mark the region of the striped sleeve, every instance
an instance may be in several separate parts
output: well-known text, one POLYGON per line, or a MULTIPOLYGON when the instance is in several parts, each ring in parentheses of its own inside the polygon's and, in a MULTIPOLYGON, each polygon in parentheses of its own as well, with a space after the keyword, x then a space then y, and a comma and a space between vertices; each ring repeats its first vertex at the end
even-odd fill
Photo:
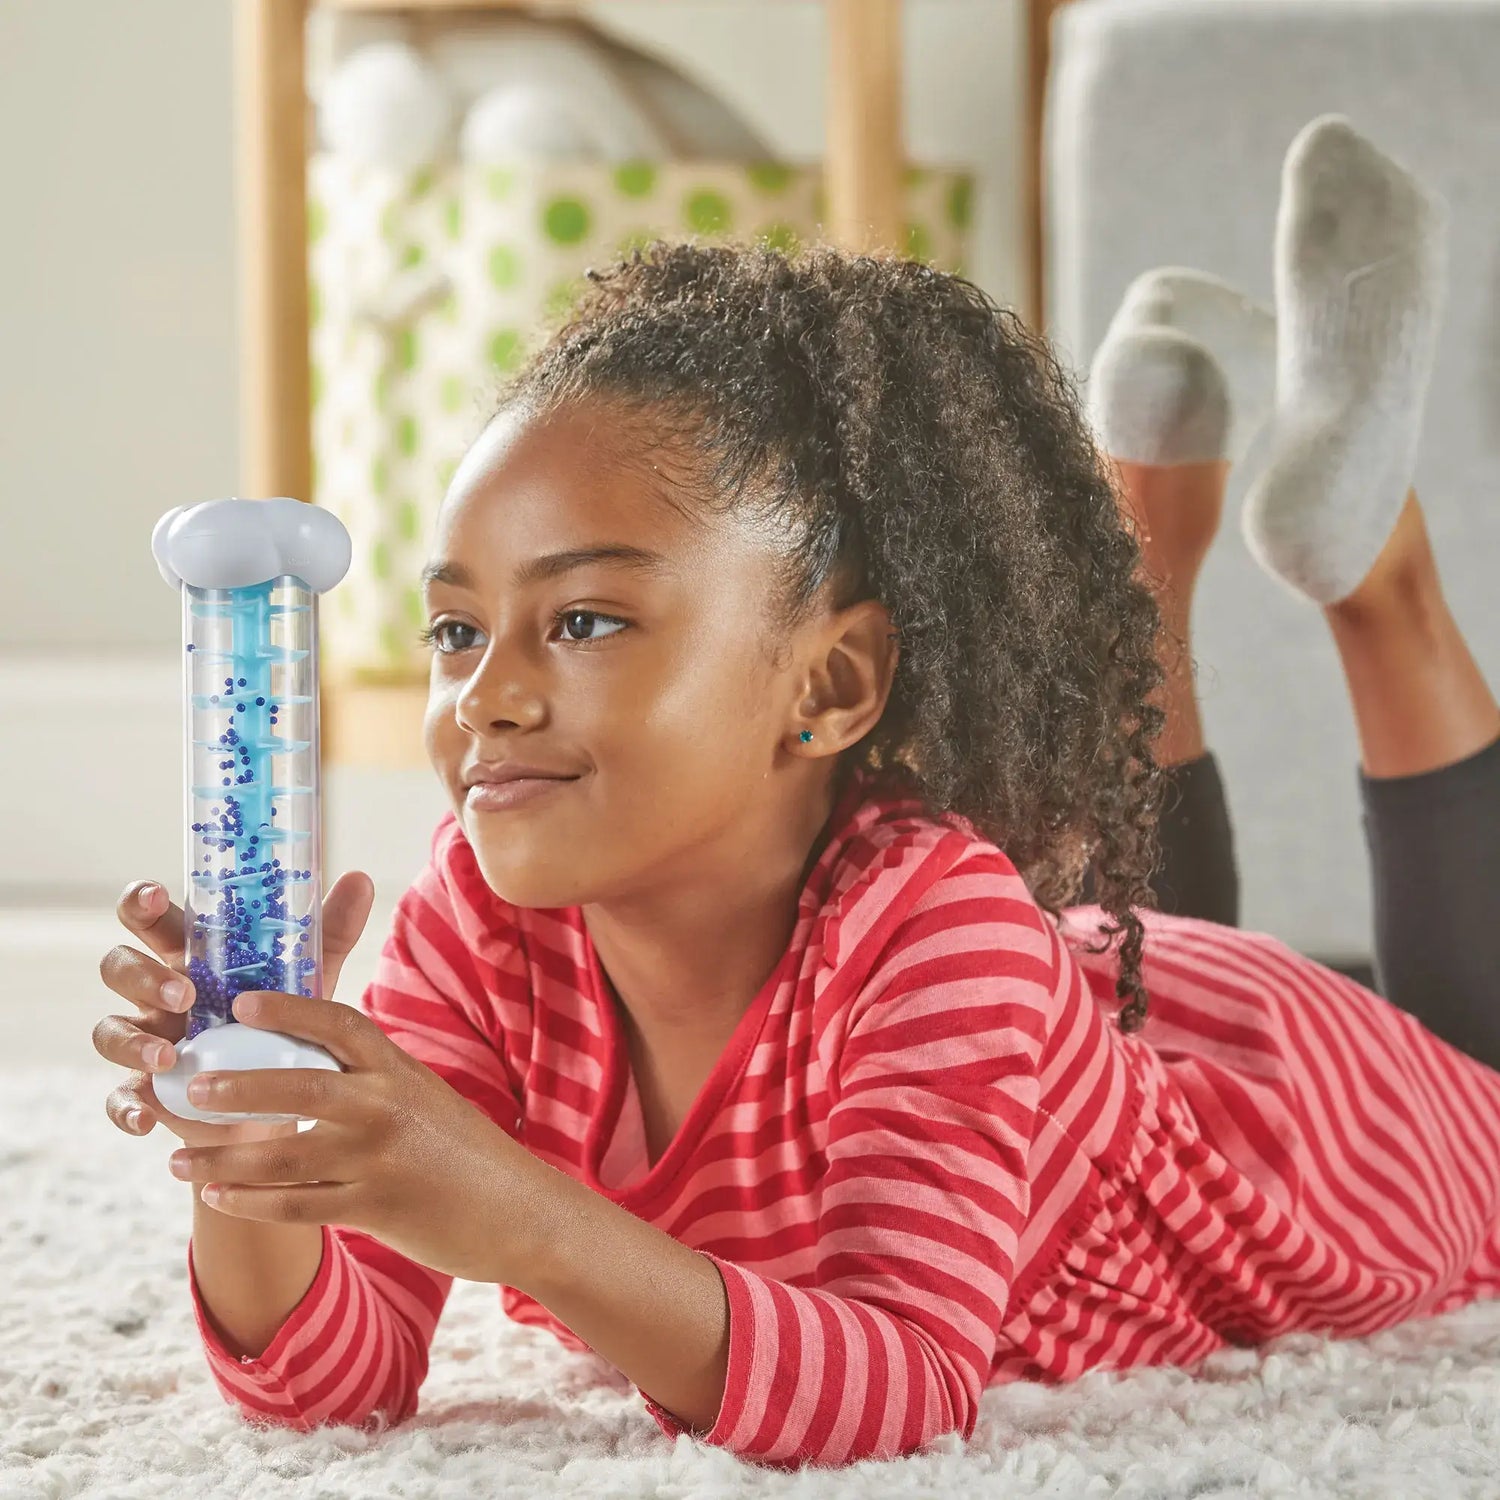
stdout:
MULTIPOLYGON (((304 1430, 325 1423, 350 1424, 377 1432, 415 1415, 433 1335, 454 1279, 401 1255, 364 1232, 324 1225, 321 1266, 306 1294, 259 1357, 238 1356, 225 1347, 207 1314, 188 1249, 189 1280, 196 1320, 212 1376, 225 1399, 250 1420, 304 1430)), ((486 994, 478 966, 461 935, 458 906, 463 896, 445 869, 442 825, 434 838, 434 857, 399 902, 374 975, 359 1006, 401 1047, 513 1133, 520 1108, 495 1048, 470 1017, 482 1014, 486 994)))
MULTIPOLYGON (((1038 1103, 1046 1015, 1059 979, 1043 916, 1009 862, 991 852, 966 859, 938 881, 904 920, 843 1021, 841 1037, 830 1024, 828 1145, 815 1228, 818 1250, 815 1284, 794 1286, 712 1255, 728 1291, 730 1332, 726 1390, 715 1425, 701 1439, 765 1463, 837 1465, 904 1454, 949 1431, 971 1437, 980 1395, 989 1377, 1030 1199, 1027 1159, 1038 1103)), ((687 1429, 647 1396, 647 1409, 672 1437, 687 1429)))

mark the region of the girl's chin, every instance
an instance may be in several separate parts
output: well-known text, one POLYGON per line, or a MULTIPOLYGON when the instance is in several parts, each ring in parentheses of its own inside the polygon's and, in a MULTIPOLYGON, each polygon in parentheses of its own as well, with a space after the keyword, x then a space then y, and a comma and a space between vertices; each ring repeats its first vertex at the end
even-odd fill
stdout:
POLYGON ((482 835, 470 838, 479 868, 491 892, 512 906, 528 908, 556 908, 579 904, 588 897, 581 887, 577 870, 539 871, 534 863, 516 857, 522 853, 514 841, 493 834, 487 838, 482 835))

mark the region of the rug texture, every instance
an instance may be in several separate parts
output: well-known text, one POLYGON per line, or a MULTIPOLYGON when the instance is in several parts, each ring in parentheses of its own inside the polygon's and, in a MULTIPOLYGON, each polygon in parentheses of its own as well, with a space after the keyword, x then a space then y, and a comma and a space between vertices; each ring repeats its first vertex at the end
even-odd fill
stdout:
POLYGON ((51 1069, 0 1078, 0 1500, 53 1500, 81 1496, 191 1500, 276 1495, 348 1500, 593 1497, 939 1497, 1389 1497, 1394 1500, 1500 1497, 1500 1301, 1485 1302, 1356 1341, 1293 1333, 1257 1350, 1227 1349, 1196 1368, 1095 1373, 1067 1386, 1011 1385, 987 1391, 972 1441, 949 1437, 906 1459, 796 1472, 759 1467, 688 1438, 666 1439, 632 1386, 602 1360, 565 1351, 543 1332, 509 1324, 493 1287, 457 1281, 437 1331, 418 1415, 381 1435, 335 1426, 306 1434, 245 1424, 212 1385, 194 1326, 185 1275, 191 1189, 169 1177, 165 1162, 176 1141, 159 1127, 145 1140, 126 1138, 103 1115, 109 1075, 82 1069, 51 1069))

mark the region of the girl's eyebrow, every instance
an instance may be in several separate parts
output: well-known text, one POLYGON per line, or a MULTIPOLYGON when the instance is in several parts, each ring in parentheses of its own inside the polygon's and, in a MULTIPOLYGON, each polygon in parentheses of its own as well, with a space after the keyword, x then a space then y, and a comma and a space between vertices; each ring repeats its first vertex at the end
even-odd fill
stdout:
MULTIPOLYGON (((673 570, 669 561, 662 553, 627 544, 602 544, 597 546, 567 550, 538 556, 523 563, 514 571, 513 584, 518 588, 534 582, 547 580, 587 564, 604 563, 657 575, 670 575, 673 570)), ((424 566, 421 576, 422 587, 436 582, 473 590, 475 581, 469 570, 456 561, 441 560, 424 566)))

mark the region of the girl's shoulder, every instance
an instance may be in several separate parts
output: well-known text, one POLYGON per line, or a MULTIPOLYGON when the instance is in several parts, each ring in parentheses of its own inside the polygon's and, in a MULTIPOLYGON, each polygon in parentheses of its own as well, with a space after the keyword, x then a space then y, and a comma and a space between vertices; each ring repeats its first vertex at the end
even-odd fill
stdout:
POLYGON ((871 968, 894 947, 918 941, 940 944, 994 941, 1003 928, 1009 941, 1023 941, 1044 951, 1050 947, 1052 924, 1003 850, 959 817, 936 817, 917 796, 862 774, 840 805, 835 830, 809 883, 809 892, 821 905, 823 964, 871 968))
POLYGON ((1038 1064, 1071 986, 1068 957, 1050 920, 1005 852, 962 821, 932 816, 918 800, 873 788, 836 834, 822 930, 812 933, 818 966, 812 981, 810 1027, 814 1054, 826 1079, 846 1079, 851 1069, 902 1070, 911 1062, 905 1049, 915 1048, 930 1066, 929 1044, 939 1048, 944 1065, 977 1078, 989 1067, 1009 1068, 1018 1054, 1038 1064))
POLYGON ((868 771, 854 777, 831 818, 832 835, 823 856, 835 874, 834 884, 848 886, 877 882, 881 874, 892 869, 908 876, 915 870, 946 870, 962 864, 967 872, 986 869, 1002 882, 1025 885, 1016 867, 999 846, 978 832, 968 820, 955 813, 938 815, 920 797, 899 783, 887 783, 868 771))

